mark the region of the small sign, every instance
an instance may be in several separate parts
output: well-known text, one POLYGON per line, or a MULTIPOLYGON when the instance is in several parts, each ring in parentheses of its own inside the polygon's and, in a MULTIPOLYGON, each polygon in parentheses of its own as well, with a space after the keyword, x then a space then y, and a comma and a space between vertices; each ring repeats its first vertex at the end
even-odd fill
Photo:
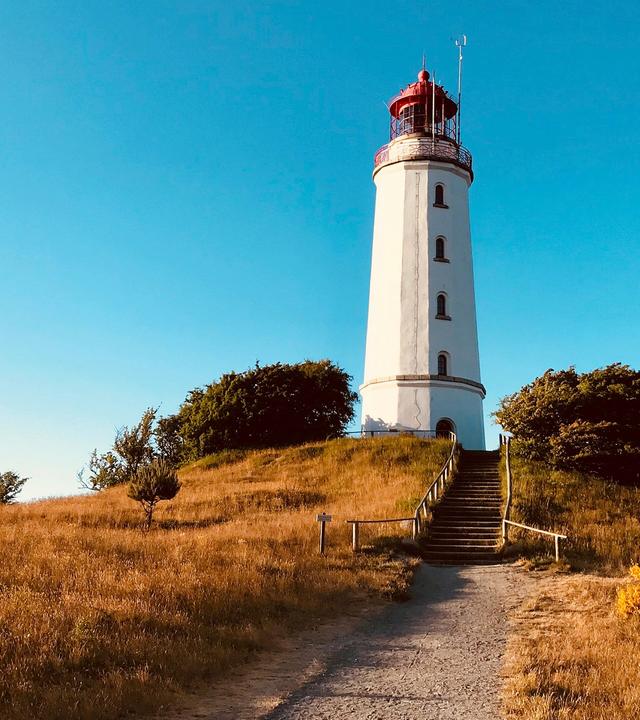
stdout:
POLYGON ((332 516, 324 513, 320 513, 322 514, 318 514, 316 518, 317 522, 331 522, 332 520, 332 516))

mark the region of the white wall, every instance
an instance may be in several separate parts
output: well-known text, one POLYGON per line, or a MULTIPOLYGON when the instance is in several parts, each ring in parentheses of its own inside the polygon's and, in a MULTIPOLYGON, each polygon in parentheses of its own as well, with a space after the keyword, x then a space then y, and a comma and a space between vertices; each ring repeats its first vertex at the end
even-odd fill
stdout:
MULTIPOLYGON (((484 438, 481 389, 462 383, 436 381, 438 352, 445 351, 449 357, 448 375, 480 383, 480 378, 468 204, 469 173, 452 164, 423 160, 389 162, 376 170, 374 180, 377 187, 364 382, 361 390, 363 402, 363 425, 368 429, 391 427, 433 430, 439 418, 448 417, 454 422, 461 440, 467 447, 484 448, 484 438), (436 319, 436 296, 440 291, 446 294, 450 321, 436 319), (448 263, 434 261, 437 236, 445 237, 448 263), (444 184, 446 209, 433 207, 436 183, 444 184)), ((414 141, 401 138, 390 145, 390 159, 401 144, 414 141)))

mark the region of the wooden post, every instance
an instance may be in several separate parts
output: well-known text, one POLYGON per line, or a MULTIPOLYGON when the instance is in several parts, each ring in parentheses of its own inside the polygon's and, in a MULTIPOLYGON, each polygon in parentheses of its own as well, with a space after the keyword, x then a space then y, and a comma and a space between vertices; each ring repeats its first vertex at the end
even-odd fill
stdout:
POLYGON ((559 536, 555 534, 554 538, 555 542, 555 559, 556 563, 558 563, 560 558, 559 551, 559 536))
POLYGON ((506 521, 507 520, 503 520, 502 525, 502 536, 504 544, 508 544, 508 525, 506 521))
POLYGON ((417 515, 414 518, 412 525, 412 539, 415 540, 417 539, 419 531, 419 521, 417 515))
POLYGON ((359 548, 359 524, 357 520, 352 523, 352 548, 354 553, 358 552, 359 548))
POLYGON ((331 522, 332 516, 325 513, 321 513, 316 516, 316 521, 320 523, 320 529, 319 550, 320 554, 324 555, 325 551, 325 540, 326 536, 325 525, 327 522, 331 522))

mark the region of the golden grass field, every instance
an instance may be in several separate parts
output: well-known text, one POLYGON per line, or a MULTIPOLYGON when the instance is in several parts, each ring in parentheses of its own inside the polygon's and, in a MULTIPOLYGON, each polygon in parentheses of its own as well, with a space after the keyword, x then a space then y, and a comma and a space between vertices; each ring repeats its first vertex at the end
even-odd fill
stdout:
POLYGON ((640 716, 640 618, 624 620, 615 614, 615 594, 622 580, 592 575, 562 575, 542 581, 540 589, 517 614, 515 631, 508 644, 505 697, 506 717, 511 720, 637 720, 640 716))
MULTIPOLYGON (((378 551, 352 556, 346 518, 410 515, 422 492, 446 459, 449 443, 402 437, 372 440, 337 440, 287 449, 255 452, 226 465, 212 457, 181 471, 182 489, 174 502, 160 504, 152 531, 141 532, 142 513, 121 487, 95 494, 0 508, 0 535, 4 551, 0 574, 0 716, 3 720, 62 719, 109 720, 129 711, 151 711, 186 686, 227 671, 279 635, 341 613, 348 605, 403 592, 409 578, 409 563, 390 550, 371 527, 362 531, 361 541, 379 541, 378 551), (320 509, 333 513, 326 558, 317 553, 318 529, 314 516, 320 509)), ((409 531, 388 525, 388 534, 409 531)))
MULTIPOLYGON (((569 539, 563 543, 566 562, 560 573, 540 576, 539 589, 520 611, 509 644, 506 667, 505 711, 510 720, 640 720, 640 618, 623 619, 616 614, 615 601, 617 588, 631 580, 622 576, 640 556, 640 494, 636 488, 623 487, 574 473, 553 471, 541 464, 513 458, 514 498, 512 520, 567 534, 569 539), (568 565, 579 572, 567 573, 568 565)), ((511 531, 516 544, 509 552, 523 555, 532 569, 541 568, 553 545, 522 531, 511 531)))

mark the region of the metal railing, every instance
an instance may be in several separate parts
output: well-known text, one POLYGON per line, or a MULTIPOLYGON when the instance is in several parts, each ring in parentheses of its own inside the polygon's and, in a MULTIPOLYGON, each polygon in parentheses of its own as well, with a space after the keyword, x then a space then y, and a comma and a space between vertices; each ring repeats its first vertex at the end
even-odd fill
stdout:
MULTIPOLYGON (((409 115, 403 114, 397 118, 392 116, 390 120, 390 139, 392 140, 405 135, 422 132, 431 137, 432 135, 438 138, 447 138, 457 142, 457 131, 455 123, 448 119, 444 124, 438 121, 433 125, 430 120, 423 107, 423 112, 409 115)), ((418 108, 421 106, 412 106, 418 108)))
POLYGON ((519 523, 510 520, 513 481, 510 457, 511 437, 506 435, 500 434, 500 447, 504 448, 507 486, 507 494, 502 522, 502 538, 504 547, 508 544, 509 540, 508 530, 509 526, 516 527, 545 536, 549 536, 554 538, 554 553, 556 562, 560 562, 560 540, 566 540, 567 536, 556 532, 543 530, 519 523))
POLYGON ((415 137, 403 136, 407 140, 382 146, 374 156, 374 167, 376 168, 388 162, 398 162, 408 160, 440 160, 453 163, 466 170, 473 176, 472 169, 472 154, 465 148, 449 140, 420 136, 415 137))
POLYGON ((393 429, 393 428, 377 430, 371 430, 363 428, 355 431, 348 431, 342 434, 345 436, 352 436, 364 438, 373 438, 377 436, 382 437, 397 437, 403 435, 411 435, 423 439, 429 439, 440 438, 452 440, 456 437, 453 433, 433 430, 407 429, 393 429))

